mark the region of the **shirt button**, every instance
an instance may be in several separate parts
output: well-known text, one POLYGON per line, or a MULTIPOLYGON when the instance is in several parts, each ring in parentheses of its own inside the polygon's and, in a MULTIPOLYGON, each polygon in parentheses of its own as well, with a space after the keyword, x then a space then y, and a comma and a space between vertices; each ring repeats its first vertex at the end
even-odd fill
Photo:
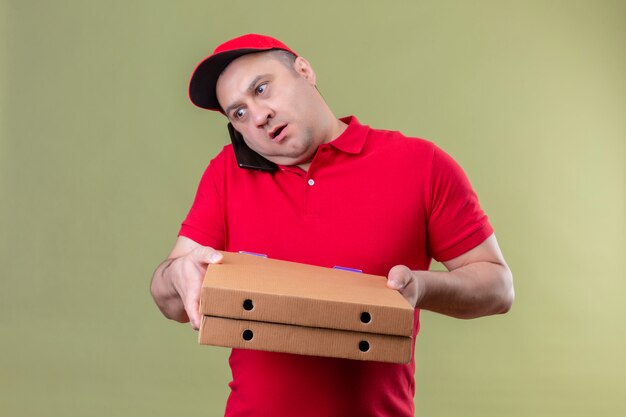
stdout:
POLYGON ((308 183, 309 186, 313 186, 315 183, 316 182, 312 179, 310 179, 309 178, 308 183))

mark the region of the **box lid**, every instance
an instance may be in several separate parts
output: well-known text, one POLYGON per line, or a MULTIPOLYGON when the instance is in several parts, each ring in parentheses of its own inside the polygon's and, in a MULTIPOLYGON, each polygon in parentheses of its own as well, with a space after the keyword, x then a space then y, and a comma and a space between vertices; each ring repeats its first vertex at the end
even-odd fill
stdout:
POLYGON ((200 309, 203 315, 268 322, 404 336, 412 336, 414 309, 399 292, 386 286, 386 277, 322 267, 229 252, 222 252, 224 256, 223 263, 209 265, 202 287, 200 309))

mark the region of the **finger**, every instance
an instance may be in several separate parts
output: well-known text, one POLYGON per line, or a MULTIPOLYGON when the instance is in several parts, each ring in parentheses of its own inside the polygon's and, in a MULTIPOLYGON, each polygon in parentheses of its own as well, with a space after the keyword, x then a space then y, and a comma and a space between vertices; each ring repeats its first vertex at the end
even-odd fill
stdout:
POLYGON ((398 290, 411 306, 415 307, 416 305, 419 291, 418 284, 414 271, 412 271, 406 266, 399 265, 391 269, 388 278, 388 287, 394 289, 398 290))
POLYGON ((397 265, 392 268, 389 273, 388 276, 387 286, 393 289, 400 290, 404 288, 408 285, 412 278, 412 274, 410 269, 403 265, 397 265))
POLYGON ((198 330, 200 326, 201 317, 199 311, 199 297, 191 295, 184 304, 185 310, 187 314, 190 321, 190 324, 194 330, 198 330))
POLYGON ((197 331, 199 330, 201 318, 199 314, 195 313, 197 314, 193 317, 194 318, 190 317, 190 324, 193 330, 197 331))
POLYGON ((210 247, 201 246, 192 251, 191 256, 193 260, 199 263, 206 264, 213 264, 220 263, 223 259, 223 255, 218 251, 210 247))

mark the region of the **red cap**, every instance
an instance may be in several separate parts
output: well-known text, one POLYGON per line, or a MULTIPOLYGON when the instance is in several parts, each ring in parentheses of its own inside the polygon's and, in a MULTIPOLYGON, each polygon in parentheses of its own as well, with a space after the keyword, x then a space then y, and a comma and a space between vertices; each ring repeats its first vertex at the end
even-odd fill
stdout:
POLYGON ((284 44, 276 39, 268 36, 256 34, 248 34, 226 41, 217 47, 212 54, 208 56, 198 64, 192 74, 189 86, 189 99, 197 106, 205 109, 223 112, 218 102, 215 89, 218 77, 230 62, 239 57, 246 54, 276 49, 285 50, 297 56, 299 56, 284 44))

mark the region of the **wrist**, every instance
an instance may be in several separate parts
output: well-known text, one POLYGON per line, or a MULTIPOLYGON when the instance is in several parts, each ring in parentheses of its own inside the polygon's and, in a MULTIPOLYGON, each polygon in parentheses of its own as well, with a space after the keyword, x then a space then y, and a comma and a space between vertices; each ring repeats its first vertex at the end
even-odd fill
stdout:
POLYGON ((426 294, 426 289, 424 273, 429 271, 412 270, 411 273, 413 277, 414 284, 416 288, 416 299, 415 308, 421 308, 424 299, 426 294))
POLYGON ((177 273, 178 266, 180 258, 173 258, 168 260, 166 264, 163 269, 163 275, 166 281, 169 285, 172 296, 180 296, 181 293, 180 288, 181 288, 180 283, 181 274, 177 273))

